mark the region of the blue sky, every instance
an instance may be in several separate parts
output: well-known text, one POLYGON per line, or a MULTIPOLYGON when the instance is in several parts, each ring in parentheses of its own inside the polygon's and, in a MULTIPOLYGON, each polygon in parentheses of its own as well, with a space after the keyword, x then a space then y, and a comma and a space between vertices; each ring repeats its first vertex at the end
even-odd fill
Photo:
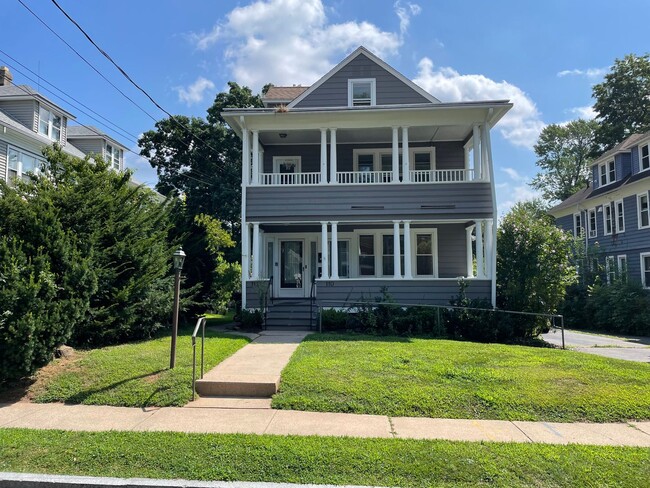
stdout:
MULTIPOLYGON (((347 0, 261 0, 257 1, 101 0, 86 1, 58 0, 63 7, 140 84, 170 113, 201 116, 230 79, 259 90, 263 84, 311 84, 361 43, 443 101, 510 98, 516 106, 499 125, 492 136, 499 205, 502 212, 518 200, 535 196, 526 183, 536 172, 533 144, 544 124, 564 122, 582 116, 591 116, 591 85, 600 81, 615 59, 630 53, 643 54, 648 50, 648 0, 629 0, 624 3, 601 0, 582 1, 548 0, 543 2, 501 1, 347 0)), ((42 92, 76 115, 80 123, 98 126, 136 151, 136 144, 128 139, 154 127, 152 119, 117 92, 38 21, 16 0, 4 0, 0 15, 3 28, 0 62, 14 68, 14 82, 36 86, 38 79, 6 56, 8 55, 40 75, 42 92), (68 101, 61 101, 43 89, 53 84, 125 130, 129 135, 119 134, 90 119, 68 101)), ((23 0, 30 8, 127 95, 157 120, 165 116, 112 67, 53 5, 45 0, 23 0)), ((136 170, 136 178, 153 185, 156 175, 147 162, 131 154, 126 163, 136 170)))

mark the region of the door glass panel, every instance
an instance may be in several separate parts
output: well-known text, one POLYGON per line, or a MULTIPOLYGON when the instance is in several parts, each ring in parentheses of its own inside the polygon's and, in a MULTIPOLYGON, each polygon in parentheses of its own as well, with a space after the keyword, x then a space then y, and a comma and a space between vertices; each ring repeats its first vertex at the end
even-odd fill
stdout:
POLYGON ((359 154, 358 157, 358 171, 363 172, 369 172, 374 170, 374 156, 371 154, 359 154))
POLYGON ((302 241, 281 241, 281 288, 302 288, 303 284, 302 268, 303 254, 303 245, 302 241))
POLYGON ((373 276, 375 273, 374 235, 361 235, 359 238, 359 273, 363 276, 373 276))
POLYGON ((279 162, 279 172, 282 174, 290 174, 297 173, 297 161, 293 160, 283 160, 279 162))
POLYGON ((414 153, 414 170, 431 170, 431 154, 428 152, 424 153, 414 153))

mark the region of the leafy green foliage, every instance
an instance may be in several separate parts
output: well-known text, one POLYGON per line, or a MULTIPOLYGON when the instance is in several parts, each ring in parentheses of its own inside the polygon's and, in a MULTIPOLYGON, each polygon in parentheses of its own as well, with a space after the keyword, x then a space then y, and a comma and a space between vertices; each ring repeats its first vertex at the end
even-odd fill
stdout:
POLYGON ((650 292, 644 289, 639 282, 622 280, 619 279, 608 285, 598 284, 591 286, 586 301, 582 324, 583 328, 601 330, 614 333, 650 336, 650 292))
POLYGON ((597 131, 596 138, 598 143, 606 150, 611 148, 632 134, 645 132, 650 130, 650 54, 639 56, 629 53, 622 59, 616 59, 609 73, 605 75, 604 81, 593 86, 592 95, 595 100, 594 108, 598 115, 598 119, 601 123, 597 131))
POLYGON ((243 327, 249 329, 257 329, 261 328, 264 322, 264 317, 262 311, 258 309, 248 310, 243 309, 240 313, 240 321, 243 327))
POLYGON ((307 336, 283 371, 279 392, 273 399, 274 408, 442 418, 563 421, 619 421, 629 419, 650 419, 650 392, 646 387, 650 379, 650 369, 645 364, 556 349, 432 339, 324 334, 307 336))
POLYGON ((531 182, 532 187, 542 191, 543 198, 549 201, 563 201, 577 191, 587 186, 590 174, 588 165, 597 149, 595 142, 595 134, 598 127, 598 122, 579 119, 564 125, 554 124, 547 125, 542 131, 534 148, 535 153, 538 158, 536 164, 542 170, 531 182))

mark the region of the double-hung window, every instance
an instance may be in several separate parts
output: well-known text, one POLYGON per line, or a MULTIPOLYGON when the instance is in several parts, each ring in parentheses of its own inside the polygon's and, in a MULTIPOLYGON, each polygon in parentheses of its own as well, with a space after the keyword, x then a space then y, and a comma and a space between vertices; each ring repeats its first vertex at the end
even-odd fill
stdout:
POLYGON ((348 79, 348 106, 372 106, 376 105, 376 79, 366 78, 368 79, 348 79))
POLYGON ((433 234, 429 233, 417 233, 415 241, 416 245, 416 275, 421 276, 429 276, 434 275, 434 257, 433 250, 434 252, 433 234))
POLYGON ((639 169, 640 171, 644 171, 650 169, 650 144, 645 144, 638 149, 640 150, 639 169))
POLYGON ((114 169, 119 171, 121 166, 122 154, 122 150, 109 144, 106 144, 106 162, 114 169))
POLYGON ((44 166, 44 161, 30 154, 10 147, 8 150, 8 180, 10 184, 17 178, 21 178, 26 181, 29 181, 28 173, 33 173, 37 174, 44 166))
POLYGON ((606 163, 601 164, 599 167, 600 182, 600 186, 605 186, 616 181, 616 176, 615 161, 613 160, 606 163))
POLYGON ((614 256, 606 256, 605 261, 605 266, 607 283, 610 284, 614 283, 616 279, 617 270, 616 265, 616 261, 614 256))
MULTIPOLYGON (((382 236, 382 274, 385 276, 394 275, 394 260, 395 256, 394 243, 394 236, 391 234, 382 236)), ((403 235, 400 235, 400 269, 404 270, 404 239, 403 235)))
POLYGON ((582 216, 580 212, 574 214, 574 236, 576 237, 580 237, 582 236, 584 232, 584 228, 582 222, 582 216))
POLYGON ((588 222, 589 238, 596 238, 597 236, 597 229, 596 210, 591 208, 588 212, 588 222))
POLYGON ((611 204, 603 205, 604 232, 604 235, 611 235, 613 232, 612 208, 611 204))
POLYGON ((623 233, 625 230, 624 204, 622 199, 615 202, 616 233, 623 233))
POLYGON ((62 118, 51 111, 41 106, 39 110, 39 133, 47 137, 52 140, 57 142, 61 140, 61 132, 62 118))
POLYGON ((641 194, 637 195, 638 224, 638 229, 646 228, 650 227, 650 216, 649 201, 648 192, 641 194))
POLYGON ((650 288, 650 253, 643 253, 640 255, 641 265, 641 273, 642 283, 645 288, 650 288))
POLYGON ((627 281, 627 256, 625 255, 618 255, 617 258, 617 270, 619 278, 623 281, 627 281))
POLYGON ((375 276, 375 250, 374 235, 359 235, 359 274, 362 276, 375 276))

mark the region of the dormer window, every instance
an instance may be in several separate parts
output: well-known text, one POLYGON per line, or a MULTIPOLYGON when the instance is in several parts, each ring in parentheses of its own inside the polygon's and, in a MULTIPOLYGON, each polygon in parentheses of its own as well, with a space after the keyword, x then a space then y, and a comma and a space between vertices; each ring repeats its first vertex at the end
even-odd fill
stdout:
POLYGON ((348 80, 348 106, 372 106, 376 105, 376 80, 374 79, 352 79, 348 80))
POLYGON ((639 160, 640 167, 640 171, 644 171, 650 169, 650 144, 646 144, 640 147, 640 162, 639 160))
POLYGON ((600 186, 605 186, 616 181, 616 176, 615 163, 613 160, 607 163, 604 163, 599 166, 600 186))
POLYGON ((61 140, 61 132, 62 118, 51 111, 41 106, 39 110, 39 133, 46 136, 53 141, 58 142, 61 140))
POLYGON ((106 162, 114 169, 118 171, 120 170, 122 157, 122 150, 115 147, 107 143, 106 148, 106 162))

